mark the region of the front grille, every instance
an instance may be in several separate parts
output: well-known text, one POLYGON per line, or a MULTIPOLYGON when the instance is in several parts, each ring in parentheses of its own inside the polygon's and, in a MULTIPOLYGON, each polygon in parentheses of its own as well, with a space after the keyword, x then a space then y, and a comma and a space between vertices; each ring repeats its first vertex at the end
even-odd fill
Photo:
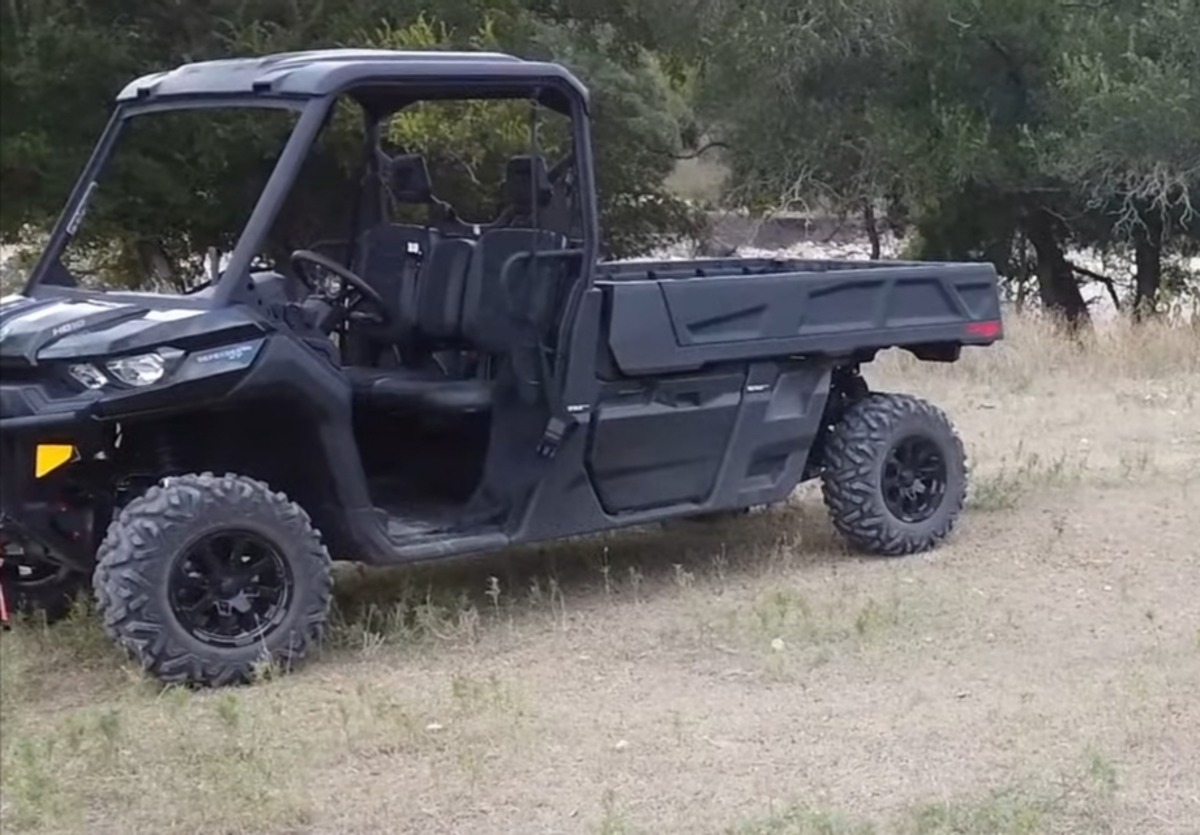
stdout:
POLYGON ((4 356, 0 358, 0 386, 7 388, 16 384, 33 382, 37 379, 39 368, 19 357, 4 356))

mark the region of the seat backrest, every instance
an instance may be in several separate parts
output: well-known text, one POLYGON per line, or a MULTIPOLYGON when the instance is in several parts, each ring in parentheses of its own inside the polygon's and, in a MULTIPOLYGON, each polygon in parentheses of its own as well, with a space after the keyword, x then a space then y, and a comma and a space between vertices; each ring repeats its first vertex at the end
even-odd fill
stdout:
POLYGON ((416 225, 381 224, 367 230, 360 239, 357 272, 372 288, 379 292, 388 308, 391 320, 384 333, 372 334, 377 338, 400 339, 416 326, 416 300, 418 277, 434 246, 433 233, 427 229, 416 225))
POLYGON ((510 260, 536 250, 541 252, 561 249, 565 243, 562 236, 548 230, 512 228, 501 228, 487 231, 481 236, 472 262, 463 300, 463 331, 466 338, 484 350, 505 351, 512 346, 512 319, 507 291, 502 282, 504 270, 510 260))
POLYGON ((463 339, 462 315, 464 294, 476 245, 474 241, 461 238, 444 238, 437 241, 428 257, 417 281, 415 307, 417 330, 422 338, 438 342, 455 342, 463 339))
POLYGON ((540 210, 549 204, 553 193, 544 156, 523 154, 512 157, 506 164, 503 192, 505 202, 516 210, 519 216, 528 217, 533 214, 535 205, 540 210))
POLYGON ((387 158, 384 175, 388 191, 393 200, 403 204, 431 204, 433 200, 433 191, 427 163, 423 156, 415 154, 401 154, 387 158))

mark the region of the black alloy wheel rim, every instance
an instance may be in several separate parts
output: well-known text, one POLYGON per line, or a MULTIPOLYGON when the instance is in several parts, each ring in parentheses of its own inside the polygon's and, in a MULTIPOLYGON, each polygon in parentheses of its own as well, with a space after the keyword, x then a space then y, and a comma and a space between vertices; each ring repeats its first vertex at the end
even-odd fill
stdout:
POLYGON ((888 510, 900 521, 911 524, 926 521, 937 512, 945 495, 948 475, 946 461, 939 445, 929 437, 921 435, 910 435, 899 440, 891 449, 885 461, 882 476, 882 491, 888 510))
POLYGON ((175 562, 169 581, 169 602, 176 619, 191 636, 211 646, 225 648, 241 647, 264 640, 287 615, 292 598, 292 574, 278 548, 259 535, 245 531, 221 531, 204 537, 189 546, 175 562))

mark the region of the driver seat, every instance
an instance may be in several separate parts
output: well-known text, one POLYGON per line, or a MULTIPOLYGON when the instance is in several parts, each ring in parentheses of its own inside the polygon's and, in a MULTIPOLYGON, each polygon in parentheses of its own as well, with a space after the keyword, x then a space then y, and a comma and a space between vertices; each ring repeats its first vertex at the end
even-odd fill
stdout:
MULTIPOLYGON (((488 411, 492 404, 492 388, 487 379, 451 377, 431 361, 428 366, 421 368, 384 368, 348 367, 344 370, 351 383, 356 401, 373 409, 404 412, 425 411, 447 414, 468 414, 488 411)), ((416 330, 423 342, 444 345, 458 345, 464 342, 462 320, 464 295, 476 244, 471 239, 447 238, 435 242, 420 273, 415 290, 414 318, 416 330)))
MULTIPOLYGON (((432 230, 424 226, 384 221, 364 231, 359 240, 357 271, 381 296, 387 305, 391 323, 387 325, 358 325, 359 333, 373 343, 377 353, 383 346, 406 343, 416 325, 413 315, 416 304, 416 283, 436 239, 432 230)), ((431 182, 426 160, 418 155, 401 155, 394 157, 383 155, 380 161, 380 180, 394 205, 426 204, 433 200, 431 182)))

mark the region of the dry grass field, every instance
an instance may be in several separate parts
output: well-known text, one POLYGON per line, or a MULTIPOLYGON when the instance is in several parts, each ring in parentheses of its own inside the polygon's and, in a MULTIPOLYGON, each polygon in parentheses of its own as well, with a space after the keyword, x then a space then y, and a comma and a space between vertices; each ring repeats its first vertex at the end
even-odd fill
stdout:
POLYGON ((875 388, 912 391, 945 406, 964 436, 974 473, 970 505, 954 541, 935 553, 897 561, 847 554, 827 523, 817 491, 805 488, 788 505, 714 528, 688 525, 506 554, 448 567, 341 575, 336 631, 320 657, 300 671, 234 690, 196 693, 156 688, 115 655, 85 612, 52 630, 25 623, 0 638, 0 829, 7 832, 152 833, 710 833, 718 835, 1027 835, 1038 833, 1200 834, 1200 329, 1190 325, 1133 330, 1115 325, 1080 347, 1035 321, 1011 321, 1008 341, 943 368, 888 355, 867 372, 875 388))

